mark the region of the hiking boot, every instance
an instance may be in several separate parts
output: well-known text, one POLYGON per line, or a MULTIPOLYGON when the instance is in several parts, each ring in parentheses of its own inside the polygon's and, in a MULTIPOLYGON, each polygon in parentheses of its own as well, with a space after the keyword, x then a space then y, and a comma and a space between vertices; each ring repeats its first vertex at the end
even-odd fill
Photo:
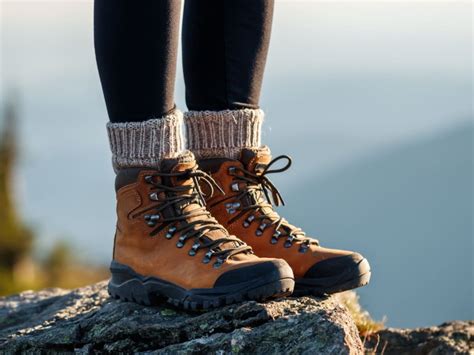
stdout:
POLYGON ((371 275, 368 261, 360 254, 350 251, 322 248, 317 240, 306 236, 302 230, 290 224, 275 211, 273 207, 283 204, 282 196, 268 178, 268 174, 286 171, 292 163, 288 156, 280 156, 272 160, 269 149, 264 147, 258 149, 243 149, 239 160, 223 158, 205 159, 199 161, 200 168, 210 174, 225 192, 225 196, 207 195, 207 207, 214 217, 231 233, 236 235, 251 246, 258 256, 285 259, 292 268, 296 283, 293 295, 303 295, 310 294, 317 295, 334 293, 359 287, 368 284, 371 275), (286 160, 286 165, 278 169, 270 168, 278 161, 286 160))
POLYGON ((148 305, 156 304, 163 298, 173 305, 187 309, 206 309, 247 299, 259 300, 291 294, 294 286, 293 272, 284 260, 257 257, 252 251, 251 247, 231 234, 211 216, 204 204, 204 200, 198 183, 205 185, 207 190, 219 189, 211 177, 201 171, 197 170, 193 155, 189 153, 178 158, 163 160, 159 170, 144 168, 132 168, 119 170, 116 179, 118 221, 111 269, 112 275, 108 288, 112 297, 148 305))

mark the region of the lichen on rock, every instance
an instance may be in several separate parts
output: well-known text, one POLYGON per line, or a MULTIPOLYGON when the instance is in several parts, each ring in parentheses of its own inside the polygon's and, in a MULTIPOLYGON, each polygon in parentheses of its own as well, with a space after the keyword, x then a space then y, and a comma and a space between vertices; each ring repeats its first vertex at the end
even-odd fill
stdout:
POLYGON ((207 312, 191 313, 172 308, 165 304, 155 307, 148 307, 110 299, 106 290, 106 281, 70 291, 52 289, 35 292, 28 291, 14 296, 0 298, 0 350, 7 352, 77 352, 82 353, 111 352, 183 353, 214 353, 218 354, 237 353, 268 354, 275 353, 296 354, 363 353, 363 348, 356 327, 347 310, 332 298, 325 299, 309 297, 280 299, 262 303, 251 301, 225 307, 207 312))
POLYGON ((384 329, 363 340, 368 353, 391 355, 427 354, 432 355, 459 354, 470 355, 474 355, 474 321, 454 321, 444 323, 438 326, 410 329, 402 329, 390 328, 384 329))
POLYGON ((436 327, 412 329, 394 329, 390 328, 379 330, 361 340, 356 326, 350 313, 338 297, 319 298, 309 297, 278 299, 262 303, 250 301, 206 312, 189 313, 164 304, 156 307, 147 307, 132 303, 122 302, 109 298, 106 281, 73 290, 49 289, 36 292, 26 291, 16 295, 0 298, 0 353, 55 353, 77 353, 81 354, 102 353, 191 354, 197 353, 226 354, 360 354, 364 353, 371 354, 474 354, 474 321, 461 321, 446 323, 436 327))

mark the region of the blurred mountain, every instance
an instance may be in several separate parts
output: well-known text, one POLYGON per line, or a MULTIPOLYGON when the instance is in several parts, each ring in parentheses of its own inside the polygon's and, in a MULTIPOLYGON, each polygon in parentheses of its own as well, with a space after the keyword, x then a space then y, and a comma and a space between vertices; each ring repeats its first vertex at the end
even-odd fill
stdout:
POLYGON ((291 221, 305 228, 309 234, 316 233, 323 245, 358 250, 368 257, 374 270, 371 285, 359 291, 363 303, 376 319, 386 315, 390 326, 418 326, 436 324, 451 319, 473 319, 473 265, 472 261, 473 225, 473 140, 474 126, 472 121, 467 121, 451 129, 434 136, 407 143, 387 151, 374 152, 373 156, 359 161, 332 174, 316 180, 308 180, 292 191, 285 193, 288 208, 285 214, 291 221))

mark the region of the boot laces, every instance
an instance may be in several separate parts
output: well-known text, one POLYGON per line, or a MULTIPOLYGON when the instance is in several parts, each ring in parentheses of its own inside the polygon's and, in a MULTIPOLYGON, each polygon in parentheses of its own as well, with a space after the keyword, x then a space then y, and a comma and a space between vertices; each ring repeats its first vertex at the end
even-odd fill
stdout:
POLYGON ((176 246, 181 249, 188 240, 193 240, 193 244, 188 254, 193 257, 200 249, 209 249, 203 258, 203 263, 209 263, 212 257, 216 258, 215 267, 222 265, 228 258, 241 253, 252 253, 251 247, 235 237, 230 235, 224 227, 218 223, 206 208, 205 195, 200 188, 200 181, 208 186, 209 196, 213 195, 215 188, 224 193, 212 177, 204 172, 194 168, 179 172, 168 173, 156 172, 145 177, 145 182, 153 186, 149 195, 151 200, 157 202, 152 205, 135 213, 134 217, 147 212, 153 212, 144 216, 146 223, 151 227, 155 227, 150 233, 150 237, 154 237, 167 227, 166 239, 172 239, 175 235, 180 234, 176 246), (192 180, 191 184, 176 186, 156 181, 155 177, 161 177, 160 181, 164 179, 192 180), (211 238, 208 234, 213 231, 220 231, 223 237, 211 238))
POLYGON ((214 205, 230 198, 234 198, 242 202, 238 204, 240 212, 228 221, 229 224, 247 214, 243 227, 247 227, 253 222, 261 222, 256 232, 259 237, 266 228, 273 227, 274 232, 272 236, 271 243, 276 244, 280 238, 286 238, 285 247, 290 248, 294 242, 300 242, 300 251, 304 252, 308 249, 310 244, 314 244, 319 245, 319 241, 313 238, 308 238, 303 230, 291 224, 274 210, 274 206, 278 206, 285 205, 282 195, 276 187, 270 180, 267 175, 286 171, 290 168, 292 161, 290 157, 286 155, 281 155, 271 160, 267 165, 257 166, 254 172, 248 170, 237 166, 230 169, 229 174, 234 177, 236 184, 244 183, 245 187, 240 194, 229 197, 214 204, 214 205), (282 160, 286 160, 286 164, 282 167, 277 169, 270 169, 274 164, 282 160), (263 170, 257 171, 262 168, 263 166, 263 170))

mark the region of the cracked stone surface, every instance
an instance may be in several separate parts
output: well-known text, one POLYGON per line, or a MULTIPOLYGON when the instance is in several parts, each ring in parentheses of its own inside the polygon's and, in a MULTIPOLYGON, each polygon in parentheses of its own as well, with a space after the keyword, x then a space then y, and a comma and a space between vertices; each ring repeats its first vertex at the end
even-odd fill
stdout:
POLYGON ((367 352, 376 353, 382 353, 386 355, 425 354, 433 355, 458 354, 474 355, 474 321, 455 321, 444 323, 439 326, 423 328, 409 329, 403 329, 389 328, 381 330, 376 334, 365 341, 367 352))
POLYGON ((37 292, 27 291, 17 295, 0 298, 0 352, 87 353, 145 352, 151 354, 172 353, 183 354, 196 353, 307 354, 359 354, 364 352, 355 324, 345 308, 331 298, 324 299, 309 297, 280 299, 264 303, 246 302, 203 313, 191 313, 171 308, 165 304, 155 307, 149 307, 109 299, 105 281, 74 290, 48 289, 37 292))
POLYGON ((76 353, 80 354, 101 353, 194 354, 301 354, 404 354, 474 354, 474 321, 454 321, 435 327, 411 329, 399 329, 387 328, 361 341, 354 323, 347 310, 332 298, 325 299, 309 297, 280 299, 264 303, 247 302, 200 313, 191 313, 175 309, 165 304, 155 307, 148 307, 109 299, 105 281, 74 290, 48 289, 36 292, 27 291, 17 295, 0 298, 0 353, 42 353, 76 353))

